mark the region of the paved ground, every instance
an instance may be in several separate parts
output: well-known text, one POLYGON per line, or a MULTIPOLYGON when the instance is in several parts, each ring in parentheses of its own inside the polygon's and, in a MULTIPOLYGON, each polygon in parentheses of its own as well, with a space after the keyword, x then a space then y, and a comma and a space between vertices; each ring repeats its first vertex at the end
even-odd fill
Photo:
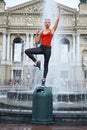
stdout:
POLYGON ((34 125, 16 125, 12 124, 14 125, 10 124, 0 124, 0 130, 87 130, 87 126, 76 126, 78 127, 72 126, 42 126, 36 125, 38 126, 34 125))

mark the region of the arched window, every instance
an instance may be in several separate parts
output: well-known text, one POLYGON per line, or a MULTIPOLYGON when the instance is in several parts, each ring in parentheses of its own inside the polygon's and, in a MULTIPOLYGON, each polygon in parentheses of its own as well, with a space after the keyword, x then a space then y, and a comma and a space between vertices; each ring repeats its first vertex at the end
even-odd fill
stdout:
POLYGON ((84 72, 84 77, 87 81, 87 68, 86 70, 87 66, 87 50, 83 50, 82 55, 82 65, 84 72))
POLYGON ((70 58, 69 54, 70 48, 70 43, 68 39, 64 38, 63 37, 60 41, 60 62, 64 63, 69 62, 69 56, 70 58))
POLYGON ((13 42, 13 61, 16 62, 21 62, 22 60, 22 48, 23 42, 21 38, 19 37, 18 37, 14 39, 13 42))
POLYGON ((14 43, 21 43, 22 39, 19 37, 18 37, 14 39, 13 42, 14 43))
POLYGON ((82 65, 85 67, 87 67, 87 50, 83 50, 82 55, 82 65))

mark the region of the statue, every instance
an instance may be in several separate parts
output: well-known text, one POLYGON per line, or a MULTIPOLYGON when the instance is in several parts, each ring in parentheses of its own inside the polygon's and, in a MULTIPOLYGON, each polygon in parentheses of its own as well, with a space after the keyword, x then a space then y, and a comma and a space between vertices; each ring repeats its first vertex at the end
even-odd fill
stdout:
POLYGON ((87 1, 87 0, 80 0, 81 3, 86 3, 87 1))

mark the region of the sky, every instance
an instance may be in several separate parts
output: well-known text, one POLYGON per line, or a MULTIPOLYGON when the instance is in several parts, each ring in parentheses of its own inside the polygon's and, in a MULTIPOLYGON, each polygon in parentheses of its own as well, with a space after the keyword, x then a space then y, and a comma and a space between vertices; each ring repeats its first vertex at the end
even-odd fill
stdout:
MULTIPOLYGON (((60 3, 64 5, 66 5, 73 8, 78 8, 79 0, 53 0, 60 3)), ((15 6, 16 5, 29 1, 30 0, 5 0, 6 4, 6 8, 9 7, 15 6)))

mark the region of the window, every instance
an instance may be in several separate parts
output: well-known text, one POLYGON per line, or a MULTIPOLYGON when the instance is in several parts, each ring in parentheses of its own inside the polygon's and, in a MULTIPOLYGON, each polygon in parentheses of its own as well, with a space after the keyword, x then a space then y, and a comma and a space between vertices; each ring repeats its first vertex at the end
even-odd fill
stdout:
POLYGON ((84 72, 84 78, 87 79, 87 70, 85 71, 84 72))
POLYGON ((21 61, 22 57, 21 59, 22 48, 22 44, 20 43, 14 43, 14 60, 13 58, 14 62, 21 62, 21 61))
POLYGON ((70 44, 69 40, 65 38, 62 38, 60 41, 60 61, 61 63, 65 63, 69 62, 70 59, 69 58, 70 44))
POLYGON ((23 42, 21 38, 19 37, 18 37, 14 39, 13 44, 13 61, 16 62, 21 62, 23 58, 22 52, 23 50, 23 43, 21 42, 23 42))
POLYGON ((13 70, 13 77, 14 79, 18 77, 19 78, 21 78, 21 70, 13 70))
POLYGON ((84 50, 82 53, 82 65, 85 67, 87 67, 87 50, 84 50))
POLYGON ((13 70, 13 74, 14 84, 19 83, 21 83, 21 75, 22 71, 20 70, 13 70))

